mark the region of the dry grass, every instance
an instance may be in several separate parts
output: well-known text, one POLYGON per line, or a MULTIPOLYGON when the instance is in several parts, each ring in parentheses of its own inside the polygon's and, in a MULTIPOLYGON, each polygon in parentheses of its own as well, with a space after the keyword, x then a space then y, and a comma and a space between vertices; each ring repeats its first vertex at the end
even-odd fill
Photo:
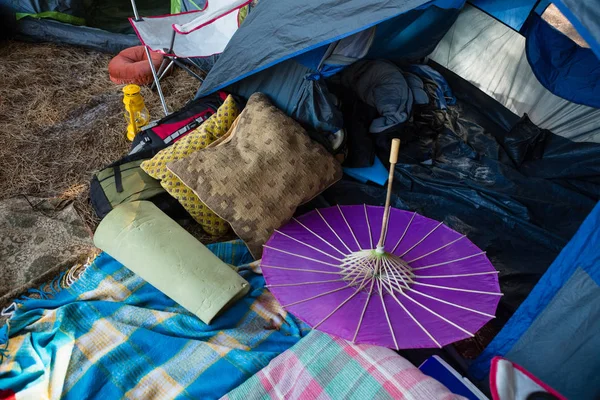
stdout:
MULTIPOLYGON (((78 48, 43 44, 33 44, 9 41, 0 44, 0 200, 22 194, 34 195, 40 197, 60 197, 74 201, 77 210, 92 232, 97 223, 89 201, 88 184, 94 171, 126 154, 130 144, 125 139, 126 123, 123 116, 121 85, 115 85, 108 79, 107 66, 111 56, 78 48)), ((171 110, 176 110, 192 98, 199 84, 183 71, 178 70, 164 81, 163 90, 171 110)), ((157 95, 143 87, 143 94, 152 117, 157 119, 163 115, 157 95)))

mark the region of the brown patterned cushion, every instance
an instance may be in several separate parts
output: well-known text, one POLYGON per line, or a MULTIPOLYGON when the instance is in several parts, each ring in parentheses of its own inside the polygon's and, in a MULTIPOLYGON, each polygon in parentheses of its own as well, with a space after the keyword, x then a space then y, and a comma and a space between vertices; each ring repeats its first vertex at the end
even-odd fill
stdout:
POLYGON ((193 190, 204 203, 219 216, 229 222, 238 236, 245 241, 253 256, 260 259, 262 253, 262 246, 274 231, 292 217, 298 205, 307 202, 341 178, 342 172, 340 164, 320 145, 312 141, 300 125, 274 106, 265 95, 256 92, 249 100, 229 138, 218 145, 195 153, 184 159, 169 163, 168 168, 193 190))

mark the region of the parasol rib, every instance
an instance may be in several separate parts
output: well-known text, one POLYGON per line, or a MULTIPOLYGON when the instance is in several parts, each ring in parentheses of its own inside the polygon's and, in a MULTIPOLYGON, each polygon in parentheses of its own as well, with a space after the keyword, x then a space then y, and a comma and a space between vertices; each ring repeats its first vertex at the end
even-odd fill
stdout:
MULTIPOLYGON (((329 246, 335 250, 343 256, 347 255, 341 251, 336 247, 325 239, 313 231, 297 219, 293 217, 293 220, 322 241, 329 246)), ((280 232, 278 231, 276 230, 276 232, 280 232)))
POLYGON ((503 294, 501 293, 482 291, 467 289, 449 287, 429 284, 427 284, 419 282, 414 282, 414 284, 433 288, 457 291, 469 293, 482 294, 498 296, 503 296, 503 294))
POLYGON ((408 310, 400 301, 395 295, 393 291, 388 287, 385 288, 389 291, 388 292, 392 297, 398 304, 407 314, 419 327, 438 347, 438 348, 442 348, 441 344, 436 340, 433 336, 408 310))
POLYGON ((342 217, 351 233, 357 245, 359 250, 363 250, 355 235, 342 210, 340 206, 338 204, 337 207, 342 217))
POLYGON ((433 300, 452 306, 468 311, 482 315, 487 316, 485 317, 495 318, 495 316, 490 314, 489 314, 476 310, 466 307, 434 297, 426 294, 414 289, 410 288, 408 290, 416 294, 418 294, 433 300))
POLYGON ((263 247, 283 253, 289 255, 301 258, 326 265, 332 266, 338 268, 342 268, 338 265, 322 261, 305 256, 294 253, 288 252, 287 251, 276 248, 266 245, 263 246, 263 247))
MULTIPOLYGON (((434 311, 430 309, 404 293, 404 291, 399 291, 400 294, 418 305, 434 315, 455 327, 460 330, 468 334, 472 337, 475 335, 468 331, 451 321, 445 318, 434 311)), ((386 276, 388 276, 388 281, 389 279, 389 275, 387 275, 387 269, 386 271, 386 276)), ((393 293, 392 294, 391 292, 392 296, 394 296, 393 293)), ((390 286, 391 288, 391 284, 390 282, 390 286)))
POLYGON ((427 311, 441 319, 451 325, 472 337, 474 336, 474 334, 461 327, 455 323, 449 320, 432 310, 415 300, 410 297, 404 293, 400 292, 401 295, 408 299, 427 311))
POLYGON ((315 247, 297 239, 291 236, 276 229, 275 232, 293 240, 298 243, 299 243, 316 251, 322 254, 334 259, 338 261, 342 261, 342 259, 340 259, 334 256, 315 247))
POLYGON ((421 270, 439 266, 450 264, 456 262, 461 261, 472 258, 477 256, 484 255, 486 254, 485 250, 484 252, 477 253, 472 255, 452 260, 447 261, 440 263, 417 267, 412 268, 413 271, 421 270))
POLYGON ((302 282, 297 283, 281 284, 266 285, 264 286, 268 288, 277 287, 283 287, 298 286, 316 284, 330 283, 337 282, 341 282, 345 280, 343 279, 335 279, 333 280, 318 281, 302 282))
POLYGON ((416 258, 406 262, 410 264, 411 263, 419 260, 428 256, 453 244, 466 237, 466 235, 463 235, 458 238, 438 248, 431 251, 430 252, 416 258))
POLYGON ((373 248, 373 240, 371 228, 369 219, 367 211, 367 207, 365 203, 364 206, 365 217, 369 234, 370 244, 370 248, 373 248))
POLYGON ((382 304, 385 316, 391 333, 394 343, 396 349, 399 350, 399 348, 395 335, 387 309, 385 302, 383 297, 382 282, 381 280, 378 280, 378 290, 380 295, 380 299, 382 304))
POLYGON ((338 239, 351 254, 352 251, 347 245, 340 237, 337 233, 331 226, 329 223, 320 212, 318 209, 315 210, 321 218, 338 239))
POLYGON ((304 299, 284 305, 281 306, 285 308, 295 305, 308 301, 316 299, 323 296, 327 295, 346 289, 348 289, 348 286, 344 286, 344 287, 321 293, 317 295, 304 299))
MULTIPOLYGON (((468 311, 482 315, 487 316, 485 317, 495 318, 495 316, 476 310, 466 307, 444 300, 429 295, 421 292, 413 288, 407 287, 406 289, 416 294, 418 294, 433 300, 452 306, 468 311)), ((391 274, 396 282, 395 285, 395 289, 399 292, 404 292, 404 287, 399 284, 395 275, 391 274)), ((402 276, 399 277, 402 278, 402 276)))
POLYGON ((277 269, 294 271, 305 272, 312 272, 316 273, 329 274, 342 275, 345 273, 341 272, 324 271, 318 270, 304 269, 274 266, 264 265, 261 264, 261 268, 270 268, 277 269))
POLYGON ((364 315, 366 311, 371 298, 375 279, 371 279, 371 285, 369 291, 369 293, 362 311, 359 320, 352 342, 355 342, 356 339, 363 321, 364 315))
POLYGON ((464 277, 475 276, 484 275, 499 274, 499 271, 490 271, 488 272, 483 272, 471 273, 461 274, 439 275, 425 276, 419 275, 415 275, 415 278, 424 279, 428 279, 449 278, 464 277))
POLYGON ((417 242, 411 247, 399 256, 399 257, 403 257, 404 256, 415 248, 419 245, 425 240, 435 231, 442 225, 443 225, 443 222, 441 222, 437 225, 428 233, 421 239, 417 242))
POLYGON ((349 301, 357 295, 365 286, 365 281, 367 277, 365 274, 359 288, 357 288, 353 294, 352 294, 345 300, 333 310, 325 317, 319 322, 312 327, 316 329, 319 326, 329 318, 343 306, 349 301))
POLYGON ((391 252, 392 253, 394 253, 404 238, 415 217, 417 213, 415 212, 414 212, 402 235, 391 252))

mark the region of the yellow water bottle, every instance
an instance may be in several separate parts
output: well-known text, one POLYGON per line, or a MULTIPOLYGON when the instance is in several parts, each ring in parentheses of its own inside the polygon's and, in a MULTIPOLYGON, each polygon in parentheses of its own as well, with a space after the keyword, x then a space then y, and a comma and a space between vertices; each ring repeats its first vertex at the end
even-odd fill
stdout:
POLYGON ((129 141, 133 141, 135 135, 139 132, 141 128, 149 122, 150 116, 148 111, 144 103, 144 100, 140 93, 140 86, 133 84, 131 84, 124 87, 123 90, 124 95, 123 100, 125 107, 125 117, 128 123, 127 132, 127 138, 129 141))

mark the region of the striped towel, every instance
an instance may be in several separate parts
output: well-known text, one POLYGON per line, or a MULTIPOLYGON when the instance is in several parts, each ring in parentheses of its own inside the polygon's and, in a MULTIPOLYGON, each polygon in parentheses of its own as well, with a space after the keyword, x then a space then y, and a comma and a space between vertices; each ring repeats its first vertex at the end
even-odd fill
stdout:
MULTIPOLYGON (((239 271, 251 284, 250 292, 221 315, 209 326, 103 252, 86 270, 74 284, 55 293, 47 293, 39 299, 22 299, 7 325, 0 329, 0 360, 4 356, 0 368, 0 399, 78 399, 210 399, 219 398, 267 365, 270 360, 293 345, 309 331, 308 326, 288 315, 264 286, 264 278, 240 266, 239 271)), ((225 262, 236 265, 251 259, 241 241, 207 246, 225 262)))
POLYGON ((379 399, 456 400, 465 398, 453 394, 444 386, 434 379, 425 375, 409 362, 390 349, 371 345, 355 345, 341 339, 335 338, 321 332, 313 330, 295 345, 277 357, 258 373, 222 398, 229 400, 299 399, 306 400, 352 399, 359 400, 379 399))

